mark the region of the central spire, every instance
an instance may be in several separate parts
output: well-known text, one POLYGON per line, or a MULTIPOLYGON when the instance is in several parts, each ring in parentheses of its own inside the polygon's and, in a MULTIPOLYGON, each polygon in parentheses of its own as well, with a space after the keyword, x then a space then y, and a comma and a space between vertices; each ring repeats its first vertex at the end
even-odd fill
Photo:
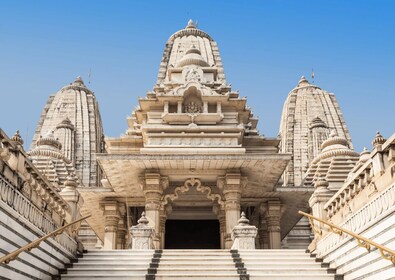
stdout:
MULTIPOLYGON (((165 84, 170 81, 169 74, 174 68, 179 66, 181 61, 187 56, 194 57, 200 66, 209 67, 213 67, 218 74, 217 77, 218 82, 227 84, 226 83, 222 62, 218 48, 217 43, 213 40, 209 34, 197 28, 197 24, 193 20, 189 20, 186 27, 176 32, 168 39, 163 55, 156 85, 165 84)), ((181 63, 184 64, 185 61, 181 63)))

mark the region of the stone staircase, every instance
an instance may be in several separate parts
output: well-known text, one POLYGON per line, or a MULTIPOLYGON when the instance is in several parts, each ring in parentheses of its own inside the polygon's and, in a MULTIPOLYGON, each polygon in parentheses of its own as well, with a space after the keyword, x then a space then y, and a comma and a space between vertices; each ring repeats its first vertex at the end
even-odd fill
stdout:
POLYGON ((103 279, 128 279, 139 280, 146 279, 146 275, 154 254, 155 250, 90 250, 80 258, 68 268, 61 275, 60 279, 76 279, 80 280, 103 279))
POLYGON ((328 280, 341 279, 334 275, 331 269, 326 268, 302 250, 197 250, 90 250, 69 267, 61 272, 59 279, 77 279, 81 280, 96 279, 142 279, 158 279, 162 280, 181 279, 199 280, 204 279, 222 280, 255 279, 285 279, 296 280, 301 279, 328 280))
POLYGON ((278 249, 278 250, 273 249, 271 250, 239 250, 237 253, 240 257, 246 269, 250 279, 263 280, 292 280, 335 280, 342 279, 342 277, 334 274, 335 270, 327 268, 326 265, 313 258, 303 250, 278 249))

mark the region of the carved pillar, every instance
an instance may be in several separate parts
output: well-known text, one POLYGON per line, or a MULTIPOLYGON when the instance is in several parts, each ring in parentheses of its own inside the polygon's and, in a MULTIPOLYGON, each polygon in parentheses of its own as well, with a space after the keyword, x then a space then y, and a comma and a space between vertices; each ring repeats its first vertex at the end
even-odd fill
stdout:
POLYGON ((116 243, 118 224, 120 219, 120 215, 117 201, 106 201, 101 204, 101 205, 105 219, 105 229, 103 249, 115 249, 116 247, 116 243))
MULTIPOLYGON (((165 232, 166 228, 165 228, 167 217, 167 213, 165 207, 165 206, 161 206, 160 213, 160 249, 164 249, 165 245, 165 232)), ((169 205, 165 205, 167 206, 169 205)))
POLYGON ((126 236, 127 232, 126 213, 126 208, 124 204, 120 204, 119 206, 120 218, 118 225, 117 234, 116 248, 119 249, 125 249, 126 247, 126 236))
POLYGON ((281 230, 280 226, 281 210, 281 205, 280 201, 268 201, 267 206, 266 219, 268 231, 268 235, 269 247, 271 249, 280 249, 281 247, 281 230))
POLYGON ((146 202, 145 207, 145 213, 148 220, 150 226, 152 226, 155 232, 154 235, 154 240, 153 240, 155 248, 160 248, 160 235, 161 231, 160 226, 160 215, 161 201, 163 190, 161 182, 161 178, 160 174, 156 173, 146 173, 143 184, 143 191, 145 195, 146 202))
POLYGON ((260 219, 260 221, 258 231, 259 237, 260 249, 267 249, 269 248, 268 239, 268 230, 267 223, 264 217, 261 214, 260 219))
POLYGON ((218 213, 218 218, 220 226, 220 243, 221 249, 225 249, 226 230, 226 220, 225 211, 223 210, 219 210, 218 213))
POLYGON ((223 192, 225 199, 225 209, 226 225, 226 229, 225 248, 227 249, 231 248, 233 242, 231 236, 233 228, 236 226, 240 217, 240 209, 241 187, 241 177, 240 173, 228 173, 225 177, 225 183, 224 187, 223 192))

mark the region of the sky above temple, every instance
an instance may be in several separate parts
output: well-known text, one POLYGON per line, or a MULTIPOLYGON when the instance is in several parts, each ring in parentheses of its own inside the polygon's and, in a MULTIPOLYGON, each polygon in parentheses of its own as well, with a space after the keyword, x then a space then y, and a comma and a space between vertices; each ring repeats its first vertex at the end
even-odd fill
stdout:
POLYGON ((99 102, 105 134, 110 137, 117 137, 127 129, 126 118, 137 104, 137 96, 143 96, 154 86, 165 44, 170 35, 185 27, 190 18, 198 22, 198 27, 212 36, 218 43, 228 83, 243 96, 247 96, 249 105, 260 119, 258 127, 262 135, 274 137, 278 135, 282 107, 289 92, 294 88, 303 74, 311 81, 312 68, 315 74, 314 83, 327 91, 335 93, 350 131, 356 151, 360 152, 365 145, 371 150, 371 141, 378 129, 386 138, 395 132, 395 69, 395 1, 389 1, 221 1, 7 1, 0 1, 0 126, 10 136, 19 128, 28 148, 42 110, 49 95, 53 94, 80 75, 95 94, 99 102))

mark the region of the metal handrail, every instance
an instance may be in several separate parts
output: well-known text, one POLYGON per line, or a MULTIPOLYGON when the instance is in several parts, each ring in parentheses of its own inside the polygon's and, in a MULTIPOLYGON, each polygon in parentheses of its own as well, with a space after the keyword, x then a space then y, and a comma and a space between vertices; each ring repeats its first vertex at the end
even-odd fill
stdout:
POLYGON ((341 236, 344 232, 345 233, 353 237, 357 240, 358 246, 363 247, 369 252, 370 252, 372 246, 376 247, 379 251, 381 255, 384 259, 389 260, 395 265, 395 251, 394 251, 371 240, 355 233, 346 229, 340 227, 333 224, 311 215, 301 211, 298 211, 298 213, 307 217, 314 232, 321 236, 323 232, 319 229, 317 229, 312 220, 316 220, 328 226, 330 231, 341 236))
POLYGON ((87 215, 59 228, 52 232, 47 234, 36 240, 31 242, 28 244, 4 256, 0 258, 0 263, 4 263, 7 264, 11 261, 16 259, 20 253, 24 252, 25 251, 29 251, 33 249, 34 248, 38 247, 41 242, 49 238, 50 237, 56 236, 62 233, 65 229, 86 219, 90 217, 92 215, 87 215))

